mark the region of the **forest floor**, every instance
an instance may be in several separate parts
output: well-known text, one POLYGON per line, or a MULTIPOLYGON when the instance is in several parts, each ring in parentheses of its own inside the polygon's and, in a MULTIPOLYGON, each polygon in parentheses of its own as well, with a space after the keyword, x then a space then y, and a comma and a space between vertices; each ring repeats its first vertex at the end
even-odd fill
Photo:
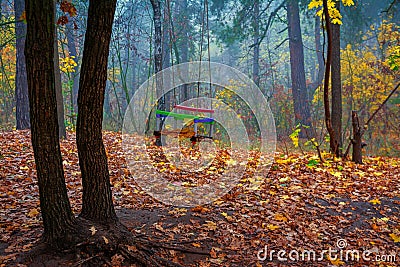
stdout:
MULTIPOLYGON (((366 157, 365 164, 358 165, 351 162, 331 159, 321 162, 312 154, 277 155, 269 172, 264 176, 244 177, 230 193, 208 205, 189 208, 167 206, 155 200, 139 188, 127 168, 121 145, 121 134, 105 132, 104 139, 109 159, 109 166, 115 206, 120 220, 136 235, 140 235, 156 243, 171 247, 159 249, 159 255, 184 266, 388 266, 400 266, 400 158, 366 157), (315 260, 307 256, 307 250, 316 252, 315 260), (267 257, 258 259, 256 254, 264 255, 267 248, 267 257), (359 251, 359 258, 354 252, 359 251)), ((24 253, 32 249, 37 241, 42 229, 34 160, 28 131, 0 132, 0 266, 17 266, 16 260, 24 253)), ((81 181, 74 133, 69 133, 67 140, 60 141, 68 193, 74 212, 79 215, 81 204, 81 181)), ((60 255, 47 255, 30 266, 91 266, 86 255, 60 255)), ((124 266, 124 256, 118 254, 111 256, 108 266, 124 266)))

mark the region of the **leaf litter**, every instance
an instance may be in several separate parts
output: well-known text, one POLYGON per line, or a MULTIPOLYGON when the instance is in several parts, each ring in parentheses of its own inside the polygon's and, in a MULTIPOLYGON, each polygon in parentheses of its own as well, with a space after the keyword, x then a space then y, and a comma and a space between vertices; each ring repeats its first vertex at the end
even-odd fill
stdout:
MULTIPOLYGON (((160 255, 184 266, 363 266, 397 266, 400 256, 400 158, 366 157, 364 166, 331 158, 322 163, 312 154, 277 155, 269 173, 253 175, 250 170, 228 194, 208 205, 186 208, 167 206, 155 200, 138 186, 127 168, 120 133, 104 132, 104 140, 107 151, 115 207, 121 220, 134 234, 146 236, 149 240, 172 245, 159 251, 160 255), (396 262, 382 262, 344 261, 327 257, 318 262, 272 261, 259 261, 256 254, 267 245, 270 250, 306 250, 322 250, 335 247, 338 239, 346 239, 348 249, 368 249, 384 254, 397 254, 396 262)), ((35 166, 30 140, 29 131, 13 131, 0 134, 0 206, 0 266, 13 266, 20 254, 32 249, 40 236, 42 226, 35 166)), ((68 133, 68 139, 60 141, 67 189, 73 211, 78 215, 81 209, 82 188, 74 133, 68 133)), ((226 154, 221 154, 215 164, 209 166, 207 171, 220 175, 227 164, 237 164, 226 154)), ((175 169, 158 158, 156 168, 165 168, 171 179, 175 179, 175 169)), ((198 182, 213 181, 205 174, 201 179, 186 176, 187 187, 196 186, 198 182)), ((115 266, 124 266, 124 256, 114 255, 111 262, 115 266)), ((72 260, 64 258, 63 265, 74 264, 72 260)), ((247 164, 256 165, 257 155, 247 164)), ((160 157, 154 152, 152 157, 160 157)), ((95 228, 90 230, 95 233, 95 228)))

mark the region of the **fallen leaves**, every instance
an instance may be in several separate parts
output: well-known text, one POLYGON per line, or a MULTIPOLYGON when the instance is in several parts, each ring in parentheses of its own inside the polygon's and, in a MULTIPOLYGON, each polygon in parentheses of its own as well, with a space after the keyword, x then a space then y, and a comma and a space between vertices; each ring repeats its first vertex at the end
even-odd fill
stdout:
POLYGON ((93 226, 92 226, 88 229, 91 231, 91 235, 95 235, 97 231, 97 229, 93 226))
POLYGON ((395 243, 399 243, 400 241, 400 234, 398 235, 394 233, 393 233, 389 234, 389 235, 395 243))
MULTIPOLYGON (((223 197, 208 205, 189 208, 177 208, 165 206, 151 198, 144 190, 137 185, 128 169, 122 150, 120 134, 105 132, 104 139, 107 150, 114 201, 117 211, 123 209, 154 212, 155 219, 140 218, 140 223, 130 226, 132 231, 150 238, 156 238, 157 242, 169 242, 186 244, 190 249, 210 253, 194 263, 199 266, 266 266, 254 258, 255 253, 265 245, 274 250, 300 248, 305 250, 334 248, 333 242, 340 236, 347 240, 351 249, 358 249, 375 247, 383 252, 399 252, 400 232, 400 182, 399 159, 387 158, 365 158, 365 166, 331 159, 325 154, 326 163, 321 163, 317 157, 308 154, 287 156, 277 155, 270 172, 254 175, 246 174, 240 180, 240 184, 223 197)), ((1 153, 0 162, 0 220, 0 244, 7 244, 0 258, 5 265, 18 256, 17 252, 30 249, 41 232, 41 221, 35 166, 31 149, 29 131, 15 131, 0 134, 1 153)), ((79 167, 73 134, 69 132, 69 139, 61 141, 67 189, 75 213, 79 214, 81 207, 81 187, 79 167)), ((220 163, 212 165, 206 170, 216 175, 226 166, 240 166, 240 162, 223 153, 220 163)), ((326 258, 312 266, 352 266, 349 262, 326 258)), ((159 167, 174 178, 179 169, 160 162, 159 167)), ((197 186, 195 176, 188 175, 186 181, 188 190, 197 186)), ((168 249, 164 254, 182 264, 182 254, 170 253, 168 249)), ((117 266, 123 265, 124 257, 117 254, 112 258, 111 263, 117 266)), ((121 218, 127 224, 139 221, 138 217, 121 218)), ((142 160, 147 151, 133 157, 138 161, 142 160)), ((101 242, 110 242, 107 237, 101 235, 101 242)), ((378 267, 379 263, 371 262, 365 265, 378 267)), ((88 230, 95 236, 97 230, 93 227, 88 230)), ((133 245, 128 251, 137 251, 133 245)), ((149 174, 142 173, 143 178, 149 174)))
POLYGON ((368 202, 372 203, 374 205, 381 204, 381 201, 378 199, 373 199, 368 202))
POLYGON ((39 211, 35 208, 34 208, 30 210, 27 215, 30 217, 36 217, 39 213, 39 211))
POLYGON ((205 225, 204 223, 203 225, 204 229, 213 231, 217 229, 217 224, 215 222, 211 221, 206 221, 205 225))

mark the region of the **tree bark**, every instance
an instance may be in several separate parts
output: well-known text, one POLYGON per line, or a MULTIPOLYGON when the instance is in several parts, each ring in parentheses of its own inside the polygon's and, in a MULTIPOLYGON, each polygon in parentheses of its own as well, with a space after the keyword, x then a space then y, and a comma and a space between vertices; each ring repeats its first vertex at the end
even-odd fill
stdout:
POLYGON ((16 130, 30 129, 28 89, 25 58, 24 52, 25 46, 26 24, 19 20, 25 8, 25 0, 15 0, 14 3, 15 15, 16 21, 15 25, 16 41, 16 75, 15 86, 16 108, 16 130))
POLYGON ((84 48, 81 69, 78 98, 77 137, 77 143, 80 167, 82 176, 83 196, 83 201, 81 217, 97 222, 108 223, 116 222, 118 220, 114 209, 106 153, 102 138, 103 107, 107 77, 107 70, 108 58, 114 14, 116 6, 116 0, 89 0, 89 6, 87 28, 85 36, 84 48))
MULTIPOLYGON (((331 77, 331 95, 332 109, 331 113, 332 127, 335 134, 335 140, 334 147, 332 152, 338 157, 343 154, 342 147, 342 93, 341 74, 340 51, 340 24, 332 24, 332 54, 331 77)), ((336 1, 336 6, 339 11, 340 1, 336 1)))
POLYGON ((292 92, 293 97, 295 118, 296 125, 299 124, 308 128, 301 131, 299 136, 303 137, 312 136, 311 123, 311 117, 305 77, 304 59, 304 55, 302 38, 300 24, 299 8, 297 0, 288 0, 287 3, 288 28, 289 38, 290 60, 291 70, 292 92))
POLYGON ((64 237, 75 224, 75 218, 71 210, 65 183, 59 142, 55 85, 54 62, 54 0, 27 0, 26 5, 27 30, 25 56, 26 60, 30 110, 32 143, 36 165, 40 199, 40 204, 44 228, 43 238, 46 243, 62 245, 65 241, 64 237))

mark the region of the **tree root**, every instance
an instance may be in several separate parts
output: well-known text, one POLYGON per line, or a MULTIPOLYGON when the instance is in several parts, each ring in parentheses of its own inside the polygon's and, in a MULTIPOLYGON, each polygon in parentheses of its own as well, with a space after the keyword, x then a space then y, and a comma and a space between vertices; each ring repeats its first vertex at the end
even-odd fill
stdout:
POLYGON ((34 262, 40 262, 43 258, 69 259, 74 266, 121 266, 130 265, 148 267, 183 267, 183 265, 159 256, 167 250, 172 250, 187 253, 203 255, 209 255, 209 252, 200 251, 175 245, 147 239, 143 235, 135 236, 123 225, 118 222, 109 224, 98 224, 78 217, 77 231, 74 231, 75 234, 74 241, 67 244, 61 249, 42 242, 31 251, 22 257, 20 263, 28 264, 34 262))

